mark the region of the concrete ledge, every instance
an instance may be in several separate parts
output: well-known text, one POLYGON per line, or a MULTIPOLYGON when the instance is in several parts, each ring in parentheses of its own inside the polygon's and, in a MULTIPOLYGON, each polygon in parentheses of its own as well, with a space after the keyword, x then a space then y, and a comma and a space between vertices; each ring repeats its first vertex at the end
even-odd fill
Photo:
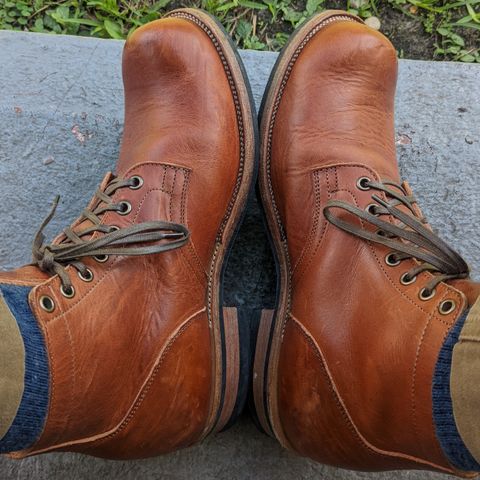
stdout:
MULTIPOLYGON (((0 182, 0 268, 7 269, 29 261, 31 241, 54 196, 61 193, 63 201, 57 216, 48 229, 53 234, 66 226, 84 208, 106 170, 112 169, 117 157, 123 122, 123 94, 120 73, 122 42, 117 41, 6 32, 0 32, 0 182)), ((480 65, 409 61, 401 60, 396 123, 398 152, 403 176, 410 181, 427 216, 443 237, 458 249, 471 264, 474 277, 480 278, 480 241, 478 235, 479 210, 480 146, 480 65)), ((111 462, 70 454, 51 454, 18 462, 5 458, 0 459, 0 477, 5 478, 51 480, 69 477, 73 479, 111 478, 220 479, 321 479, 365 478, 388 479, 433 479, 445 476, 414 472, 375 474, 356 473, 328 468, 291 455, 244 420, 230 431, 208 440, 202 445, 164 457, 136 462, 111 462)), ((274 274, 271 258, 256 203, 252 201, 230 262, 227 277, 227 302, 257 307, 273 304, 274 274)), ((276 55, 272 53, 242 51, 258 105, 276 55)))

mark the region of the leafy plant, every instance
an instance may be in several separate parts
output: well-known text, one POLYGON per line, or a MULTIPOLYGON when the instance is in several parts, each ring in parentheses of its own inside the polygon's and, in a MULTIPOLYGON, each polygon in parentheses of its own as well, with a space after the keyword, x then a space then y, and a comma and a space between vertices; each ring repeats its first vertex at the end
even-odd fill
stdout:
POLYGON ((217 16, 240 47, 258 50, 279 50, 287 41, 292 30, 312 15, 327 8, 346 9, 364 19, 376 17, 389 23, 392 12, 419 25, 426 39, 431 38, 431 58, 480 63, 480 0, 263 0, 50 0, 0 0, 0 29, 10 29, 59 34, 88 35, 105 38, 124 39, 134 30, 144 24, 161 17, 167 10, 183 6, 193 6, 200 7, 217 16))

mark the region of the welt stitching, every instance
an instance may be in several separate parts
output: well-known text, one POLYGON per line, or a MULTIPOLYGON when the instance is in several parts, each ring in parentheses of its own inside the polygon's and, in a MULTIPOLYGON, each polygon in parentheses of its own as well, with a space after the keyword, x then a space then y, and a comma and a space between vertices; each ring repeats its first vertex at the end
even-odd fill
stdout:
POLYGON ((220 58, 230 87, 235 107, 240 144, 240 150, 239 167, 236 182, 233 193, 218 232, 216 241, 210 265, 208 276, 207 299, 209 322, 210 326, 213 313, 213 283, 216 263, 222 241, 225 228, 230 218, 239 193, 244 173, 244 167, 246 151, 245 146, 245 135, 242 110, 239 99, 236 83, 222 47, 218 39, 206 24, 202 22, 199 18, 191 14, 183 12, 177 12, 167 16, 183 18, 191 21, 199 26, 205 32, 212 42, 215 47, 220 58))
MULTIPOLYGON (((278 91, 276 95, 275 102, 273 107, 268 130, 266 162, 266 167, 267 183, 271 202, 277 225, 278 226, 287 261, 287 270, 288 268, 288 249, 285 248, 285 234, 275 198, 271 176, 271 149, 273 137, 273 130, 275 125, 276 117, 285 88, 292 71, 293 67, 297 60, 301 52, 305 46, 310 40, 321 28, 321 22, 307 34, 292 56, 284 74, 278 91)), ((381 268, 389 281, 399 293, 411 303, 410 299, 404 296, 393 283, 383 267, 380 263, 378 258, 374 251, 370 242, 368 242, 369 247, 381 268)), ((288 299, 287 312, 290 312, 291 290, 291 285, 287 283, 288 293, 288 299)), ((282 335, 284 334, 287 318, 283 319, 284 324, 282 330, 282 335)), ((330 192, 328 196, 330 199, 330 192)))
POLYGON ((198 18, 192 14, 184 12, 175 12, 168 16, 187 19, 196 24, 207 34, 215 47, 222 63, 234 101, 240 140, 240 159, 236 182, 232 196, 227 208, 226 213, 221 223, 218 235, 218 242, 222 241, 224 230, 233 210, 240 188, 244 172, 245 150, 245 136, 243 116, 236 83, 229 64, 219 40, 207 25, 198 18))
MULTIPOLYGON (((313 26, 308 33, 306 33, 302 41, 297 47, 290 59, 280 83, 273 107, 268 130, 267 140, 266 170, 268 187, 274 213, 282 240, 285 240, 285 235, 274 194, 271 176, 271 149, 273 137, 273 131, 275 124, 277 115, 284 92, 294 66, 302 51, 309 42, 321 29, 324 25, 325 20, 313 26)), ((343 15, 343 18, 352 21, 360 22, 354 17, 350 17, 343 15)), ((328 18, 342 18, 342 15, 334 15, 328 18)))
MULTIPOLYGON (((217 260, 220 250, 220 246, 224 241, 224 235, 226 227, 231 218, 241 188, 244 175, 246 152, 244 120, 236 83, 229 64, 219 40, 207 25, 194 15, 184 12, 175 12, 169 16, 183 18, 191 21, 202 28, 214 45, 221 60, 229 84, 235 107, 239 140, 240 155, 239 156, 239 166, 235 186, 224 216, 217 234, 213 253, 211 259, 208 276, 207 291, 207 313, 209 325, 211 328, 214 316, 213 308, 214 304, 214 291, 213 293, 215 271, 217 264, 217 260)), ((214 329, 214 335, 217 335, 214 329)))

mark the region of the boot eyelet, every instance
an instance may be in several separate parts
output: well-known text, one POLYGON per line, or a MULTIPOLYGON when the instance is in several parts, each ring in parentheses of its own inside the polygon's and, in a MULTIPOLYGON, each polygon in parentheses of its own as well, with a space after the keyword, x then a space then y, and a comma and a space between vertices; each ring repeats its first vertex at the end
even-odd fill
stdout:
POLYGON ((434 289, 430 291, 425 288, 422 288, 419 293, 419 296, 420 300, 425 301, 432 299, 436 294, 436 290, 434 289))
POLYGON ((119 227, 115 225, 112 225, 108 228, 110 228, 110 232, 108 233, 112 233, 117 231, 120 230, 120 227, 119 227))
POLYGON ((370 190, 370 186, 367 184, 371 182, 370 178, 366 177, 360 177, 357 181, 357 188, 364 191, 370 190))
POLYGON ((405 286, 413 284, 417 279, 417 276, 411 277, 407 274, 409 273, 407 272, 403 274, 400 279, 400 283, 405 286))
POLYGON ((93 257, 95 261, 97 261, 99 263, 104 263, 108 261, 109 257, 108 255, 97 255, 93 257))
POLYGON ((93 281, 94 277, 94 276, 93 272, 89 269, 87 268, 84 275, 82 272, 78 271, 78 275, 81 280, 85 282, 89 282, 93 281))
POLYGON ((402 260, 397 259, 395 253, 392 252, 392 253, 387 254, 385 258, 385 263, 389 266, 394 267, 400 265, 401 261, 402 260))
POLYGON ((130 177, 130 180, 134 182, 129 188, 132 190, 137 190, 141 188, 144 184, 144 182, 143 178, 137 175, 130 177))
POLYGON ((129 214, 132 210, 132 206, 130 202, 124 200, 120 202, 119 203, 119 210, 117 211, 118 213, 119 214, 124 216, 129 214))
POLYGON ((51 297, 45 295, 40 297, 39 301, 40 305, 41 308, 48 313, 52 313, 55 309, 55 303, 51 297))
POLYGON ((375 216, 378 216, 378 213, 376 212, 377 206, 376 204, 369 204, 365 209, 367 212, 368 213, 375 216))
POLYGON ((447 315, 453 312, 456 308, 456 302, 453 300, 448 299, 441 302, 438 308, 440 314, 445 315, 447 315))
POLYGON ((60 290, 61 294, 66 298, 72 299, 75 295, 75 290, 73 286, 70 286, 70 287, 66 289, 63 285, 61 285, 60 290))

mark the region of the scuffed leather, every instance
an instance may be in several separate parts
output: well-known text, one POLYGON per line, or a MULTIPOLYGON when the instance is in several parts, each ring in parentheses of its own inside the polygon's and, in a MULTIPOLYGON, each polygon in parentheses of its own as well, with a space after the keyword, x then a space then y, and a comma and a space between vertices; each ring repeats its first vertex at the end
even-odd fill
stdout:
MULTIPOLYGON (((207 310, 207 273, 226 212, 234 191, 240 166, 240 142, 234 101, 224 66, 209 36, 193 22, 178 18, 169 18, 151 23, 135 32, 126 43, 123 58, 123 73, 125 89, 125 126, 117 174, 126 178, 137 174, 144 179, 144 185, 138 190, 123 188, 114 192, 114 201, 128 200, 132 205, 132 212, 125 217, 110 211, 103 216, 102 223, 122 227, 137 223, 159 220, 181 223, 190 230, 190 241, 186 246, 160 254, 136 257, 111 256, 105 264, 88 257, 84 262, 95 275, 90 284, 79 279, 73 267, 67 267, 76 292, 74 299, 62 298, 58 276, 50 277, 31 266, 1 275, 0 282, 36 284, 28 299, 45 336, 51 374, 49 410, 44 431, 33 448, 13 454, 18 457, 54 450, 76 451, 109 458, 139 458, 168 452, 198 442, 210 428, 213 388, 213 345, 207 310), (52 314, 39 309, 39 298, 46 294, 54 299, 57 307, 52 314)), ((77 221, 74 228, 86 227, 77 221)))
MULTIPOLYGON (((295 63, 280 102, 272 135, 271 174, 274 197, 288 245, 291 283, 291 307, 280 352, 277 390, 280 427, 290 446, 299 453, 324 463, 361 470, 409 469, 414 468, 453 471, 436 438, 432 414, 432 378, 439 350, 449 330, 467 305, 467 300, 461 289, 466 283, 440 284, 434 299, 422 302, 417 294, 432 276, 423 272, 414 284, 405 286, 400 283, 400 276, 414 266, 415 260, 406 260, 396 267, 387 266, 384 259, 390 250, 347 234, 326 221, 322 211, 328 200, 341 199, 365 209, 371 201, 372 191, 362 191, 355 185, 362 175, 375 180, 399 180, 394 141, 394 98, 397 74, 396 52, 391 44, 380 34, 359 23, 339 20, 325 27, 308 42, 295 63), (446 298, 456 301, 457 307, 451 315, 440 315, 437 306, 446 298)), ((469 286, 467 296, 478 295, 478 286, 469 286)), ((352 216, 344 212, 337 215, 353 222, 352 216)))

